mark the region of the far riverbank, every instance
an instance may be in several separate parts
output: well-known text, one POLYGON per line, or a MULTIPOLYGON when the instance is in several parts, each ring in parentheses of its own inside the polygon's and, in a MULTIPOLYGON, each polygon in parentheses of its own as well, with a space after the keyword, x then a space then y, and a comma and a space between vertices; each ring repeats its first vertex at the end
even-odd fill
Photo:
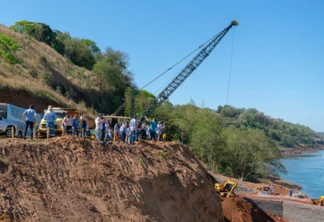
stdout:
POLYGON ((281 153, 284 158, 292 156, 299 155, 306 153, 312 153, 317 152, 323 150, 324 150, 324 145, 320 145, 316 147, 304 148, 286 148, 280 149, 281 151, 281 153))

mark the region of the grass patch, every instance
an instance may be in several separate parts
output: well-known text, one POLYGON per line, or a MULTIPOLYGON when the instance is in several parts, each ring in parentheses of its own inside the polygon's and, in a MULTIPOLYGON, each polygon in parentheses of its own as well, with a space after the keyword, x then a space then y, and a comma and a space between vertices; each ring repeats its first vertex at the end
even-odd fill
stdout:
POLYGON ((167 151, 160 151, 160 155, 165 158, 169 158, 171 156, 171 152, 167 151))
POLYGON ((0 158, 0 161, 7 166, 9 166, 9 159, 5 158, 0 158))

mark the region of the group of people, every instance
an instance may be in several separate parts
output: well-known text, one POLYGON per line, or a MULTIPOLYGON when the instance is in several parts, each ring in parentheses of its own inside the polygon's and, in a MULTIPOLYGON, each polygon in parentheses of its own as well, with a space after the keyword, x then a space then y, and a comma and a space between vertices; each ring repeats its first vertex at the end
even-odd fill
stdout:
MULTIPOLYGON (((76 115, 72 118, 70 114, 67 114, 62 121, 62 125, 63 133, 66 134, 81 136, 86 137, 88 136, 88 122, 87 118, 85 114, 81 115, 79 120, 78 116, 76 115)), ((30 130, 30 139, 33 139, 34 132, 34 126, 36 122, 36 112, 33 105, 30 105, 28 109, 23 112, 22 116, 25 122, 26 122, 26 126, 24 134, 24 139, 25 139, 27 135, 28 129, 30 130)), ((57 118, 57 116, 52 106, 50 105, 49 105, 47 110, 44 115, 43 119, 46 120, 46 126, 49 130, 49 137, 55 137, 55 122, 57 118)))
MULTIPOLYGON (((30 105, 28 109, 23 112, 22 116, 26 124, 24 135, 24 137, 22 138, 26 139, 28 128, 30 131, 30 138, 32 141, 35 132, 36 130, 34 132, 34 126, 35 124, 37 128, 36 119, 36 112, 34 109, 34 105, 30 105)), ((46 127, 50 129, 50 133, 51 135, 55 135, 55 126, 54 124, 56 119, 56 115, 54 111, 53 112, 53 108, 50 104, 47 111, 44 115, 44 120, 46 120, 46 127)))
POLYGON ((63 119, 62 121, 63 133, 64 134, 74 135, 82 137, 88 137, 88 120, 86 115, 84 114, 81 115, 79 120, 78 115, 75 114, 73 118, 72 118, 70 114, 67 114, 63 119))
MULTIPOLYGON (((133 143, 139 139, 156 140, 162 140, 162 135, 165 128, 165 124, 161 121, 157 123, 154 118, 150 120, 145 117, 147 122, 142 122, 135 116, 129 121, 125 121, 124 123, 120 124, 117 122, 113 125, 103 117, 103 114, 98 114, 95 123, 96 127, 95 129, 96 139, 102 141, 107 141, 111 140, 116 141, 122 141, 128 143, 133 143)), ((77 114, 72 117, 69 113, 62 120, 63 135, 64 134, 74 135, 82 137, 88 137, 88 120, 86 115, 82 114, 79 119, 77 114)), ((31 104, 29 108, 22 114, 24 119, 26 123, 26 128, 24 138, 26 138, 27 132, 30 127, 31 137, 29 138, 33 139, 33 127, 36 120, 36 112, 31 104)), ((44 120, 46 120, 46 128, 49 128, 49 137, 55 137, 55 122, 57 118, 52 106, 50 105, 44 115, 44 120)))
POLYGON ((161 121, 157 123, 154 118, 150 121, 146 117, 146 120, 149 121, 149 126, 144 121, 143 123, 136 118, 136 116, 132 118, 129 122, 127 121, 120 124, 117 122, 112 126, 103 116, 102 114, 98 114, 97 118, 95 119, 96 129, 95 128, 96 135, 96 139, 102 141, 107 141, 111 140, 116 141, 122 141, 127 143, 131 143, 131 144, 140 139, 162 140, 162 133, 166 125, 161 121))

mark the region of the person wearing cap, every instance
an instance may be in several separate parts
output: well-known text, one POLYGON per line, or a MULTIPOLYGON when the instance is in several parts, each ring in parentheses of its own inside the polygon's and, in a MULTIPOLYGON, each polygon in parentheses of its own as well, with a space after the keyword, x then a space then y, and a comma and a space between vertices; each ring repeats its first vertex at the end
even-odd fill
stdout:
POLYGON ((22 115, 23 118, 26 123, 26 126, 24 135, 24 139, 25 139, 27 134, 28 128, 30 128, 31 135, 30 139, 33 139, 33 127, 34 123, 36 120, 36 113, 34 109, 33 110, 33 105, 31 105, 30 104, 29 109, 25 110, 22 115))
POLYGON ((55 124, 54 124, 56 120, 56 118, 57 118, 52 106, 50 104, 48 108, 48 109, 44 116, 44 120, 46 120, 46 127, 50 129, 49 132, 52 137, 55 137, 55 124))

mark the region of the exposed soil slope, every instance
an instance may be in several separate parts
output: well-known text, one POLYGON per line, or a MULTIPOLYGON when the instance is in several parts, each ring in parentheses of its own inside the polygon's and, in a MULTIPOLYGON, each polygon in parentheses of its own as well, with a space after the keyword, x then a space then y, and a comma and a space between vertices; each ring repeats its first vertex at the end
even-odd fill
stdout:
POLYGON ((27 140, 17 139, 13 142, 9 139, 0 139, 0 221, 234 221, 238 222, 249 221, 283 221, 283 219, 266 213, 259 208, 239 198, 220 198, 213 188, 215 178, 206 171, 206 167, 191 151, 187 146, 173 142, 169 143, 160 142, 156 143, 140 142, 135 145, 120 143, 101 144, 96 141, 86 140, 75 137, 66 136, 48 140, 27 140))
POLYGON ((52 100, 48 99, 43 99, 41 100, 36 98, 28 92, 26 91, 21 90, 15 91, 11 90, 3 89, 0 88, 0 102, 2 103, 6 103, 13 104, 19 107, 26 108, 26 109, 32 104, 34 105, 34 109, 39 113, 43 113, 45 109, 47 109, 49 105, 56 106, 60 106, 58 103, 52 100))
POLYGON ((223 221, 223 215, 220 198, 213 190, 213 184, 205 168, 188 147, 174 143, 149 144, 141 143, 136 145, 116 144, 102 145, 98 142, 72 137, 55 138, 49 142, 16 142, 12 145, 10 140, 1 139, 0 148, 0 218, 16 221, 138 221, 223 221))

